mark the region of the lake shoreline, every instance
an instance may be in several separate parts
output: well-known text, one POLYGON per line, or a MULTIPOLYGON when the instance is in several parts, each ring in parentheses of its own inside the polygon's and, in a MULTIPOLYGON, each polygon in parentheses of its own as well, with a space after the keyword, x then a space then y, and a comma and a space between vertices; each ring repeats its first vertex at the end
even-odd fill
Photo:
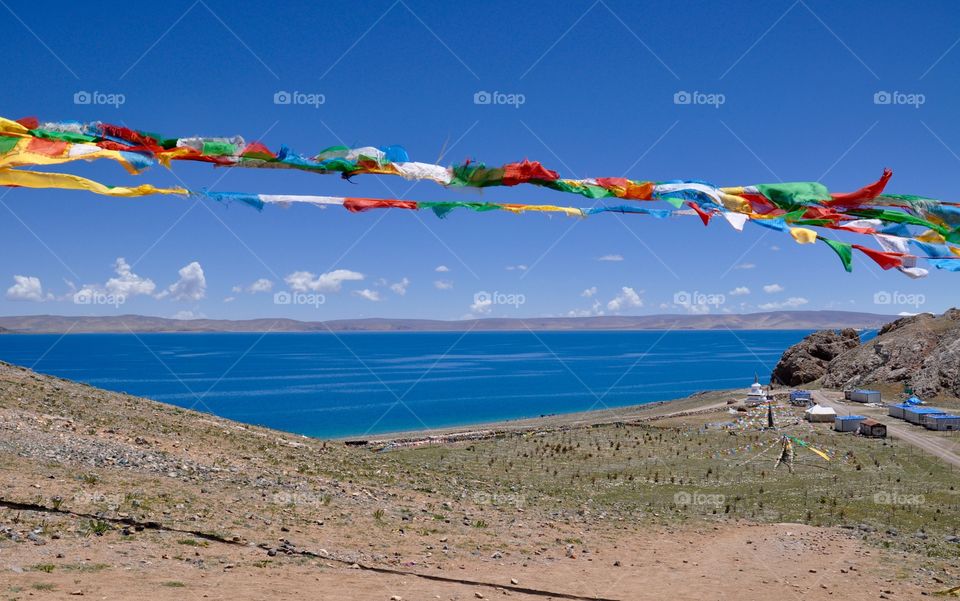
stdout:
POLYGON ((682 417, 694 414, 716 412, 744 396, 745 392, 739 389, 722 389, 702 391, 686 397, 613 408, 544 415, 534 417, 492 421, 445 427, 417 429, 360 436, 342 436, 323 439, 341 442, 351 446, 364 446, 378 448, 414 445, 431 442, 439 444, 459 440, 487 439, 511 434, 581 428, 620 423, 638 423, 671 417, 682 417))

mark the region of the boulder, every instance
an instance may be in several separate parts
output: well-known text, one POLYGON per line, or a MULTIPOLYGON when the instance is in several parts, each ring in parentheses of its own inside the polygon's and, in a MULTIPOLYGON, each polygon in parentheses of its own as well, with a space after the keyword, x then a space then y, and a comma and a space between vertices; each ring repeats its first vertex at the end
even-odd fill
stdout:
POLYGON ((828 364, 842 354, 860 345, 860 339, 856 330, 849 328, 838 331, 832 330, 817 331, 811 334, 785 352, 771 374, 771 382, 789 386, 796 386, 812 382, 826 375, 828 364))

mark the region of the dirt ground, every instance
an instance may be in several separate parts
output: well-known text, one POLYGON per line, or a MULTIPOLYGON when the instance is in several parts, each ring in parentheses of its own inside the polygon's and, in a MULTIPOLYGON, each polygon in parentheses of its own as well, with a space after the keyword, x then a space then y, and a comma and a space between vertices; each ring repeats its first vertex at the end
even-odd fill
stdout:
MULTIPOLYGON (((257 547, 216 544, 196 547, 179 543, 181 535, 151 532, 125 536, 117 532, 83 538, 64 537, 41 546, 5 544, 0 550, 0 582, 5 598, 61 598, 74 594, 101 599, 257 599, 388 600, 397 596, 407 600, 497 598, 504 596, 526 600, 560 597, 549 593, 564 593, 586 599, 722 599, 767 600, 775 598, 820 599, 914 599, 922 592, 916 584, 893 577, 904 568, 893 554, 872 549, 845 532, 793 524, 753 525, 732 524, 708 528, 687 527, 665 530, 644 530, 630 526, 615 532, 593 532, 586 536, 593 545, 577 544, 572 553, 544 551, 537 557, 473 557, 435 563, 429 570, 405 565, 401 569, 454 579, 538 589, 544 594, 528 594, 497 587, 434 581, 412 575, 383 574, 320 559, 280 554, 270 559, 257 547)), ((393 547, 402 556, 415 551, 407 544, 393 547)))

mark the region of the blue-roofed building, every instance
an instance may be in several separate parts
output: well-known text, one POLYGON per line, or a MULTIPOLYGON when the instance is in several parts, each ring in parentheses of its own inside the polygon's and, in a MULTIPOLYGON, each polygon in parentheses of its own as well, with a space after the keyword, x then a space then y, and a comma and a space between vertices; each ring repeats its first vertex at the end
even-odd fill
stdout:
POLYGON ((849 396, 849 400, 856 402, 867 403, 881 403, 881 391, 862 389, 852 390, 849 396))
POLYGON ((866 416, 852 415, 845 415, 841 416, 839 415, 835 417, 834 430, 840 432, 854 432, 858 430, 860 423, 867 419, 866 416))
POLYGON ((960 430, 960 416, 947 414, 933 414, 925 416, 924 425, 927 429, 945 431, 960 430))
POLYGON ((789 401, 791 405, 800 406, 806 406, 812 403, 812 395, 810 391, 806 390, 794 390, 789 393, 789 401))
POLYGON ((904 419, 909 422, 918 425, 922 425, 925 416, 946 414, 946 412, 938 408, 921 406, 912 406, 904 409, 904 419))
POLYGON ((914 406, 905 402, 888 406, 888 415, 900 419, 905 419, 904 412, 907 409, 914 406))

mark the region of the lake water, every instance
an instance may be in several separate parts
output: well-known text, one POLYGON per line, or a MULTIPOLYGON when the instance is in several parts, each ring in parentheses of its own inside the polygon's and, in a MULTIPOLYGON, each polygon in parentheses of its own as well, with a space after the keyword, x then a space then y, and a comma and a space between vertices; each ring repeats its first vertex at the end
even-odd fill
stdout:
POLYGON ((764 383, 784 350, 810 332, 806 331, 725 331, 387 333, 145 334, 0 335, 0 359, 42 372, 232 419, 312 436, 339 437, 467 424, 621 406, 673 399, 706 389, 749 387, 756 372, 764 383))

